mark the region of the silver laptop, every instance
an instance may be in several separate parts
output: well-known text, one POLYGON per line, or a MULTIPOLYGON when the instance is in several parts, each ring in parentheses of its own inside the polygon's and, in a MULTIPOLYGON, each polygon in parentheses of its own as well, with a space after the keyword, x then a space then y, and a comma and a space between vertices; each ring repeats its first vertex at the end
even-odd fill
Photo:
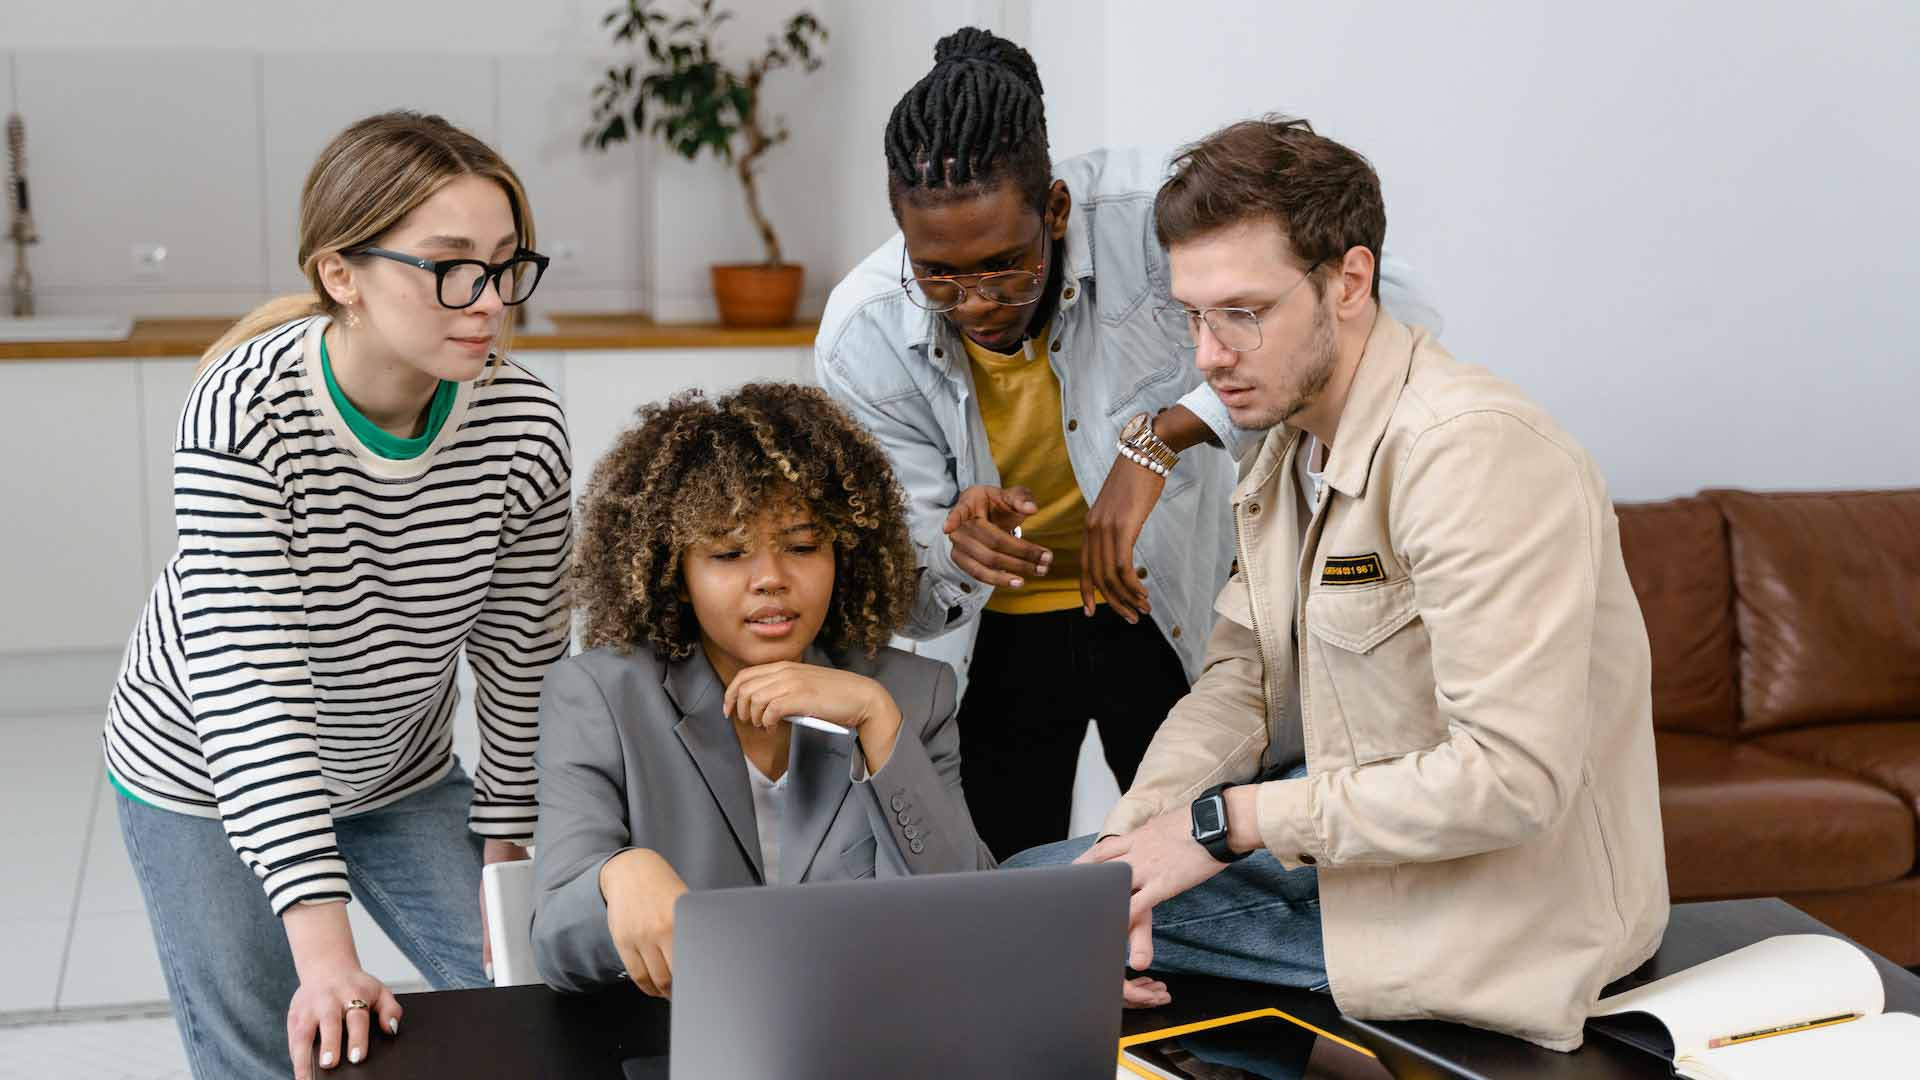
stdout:
POLYGON ((920 876, 906 879, 734 889, 683 894, 676 905, 670 1072, 672 1078, 805 1078, 912 1077, 921 1080, 1014 1076, 1107 1080, 1115 1074, 1130 872, 1122 863, 920 876))

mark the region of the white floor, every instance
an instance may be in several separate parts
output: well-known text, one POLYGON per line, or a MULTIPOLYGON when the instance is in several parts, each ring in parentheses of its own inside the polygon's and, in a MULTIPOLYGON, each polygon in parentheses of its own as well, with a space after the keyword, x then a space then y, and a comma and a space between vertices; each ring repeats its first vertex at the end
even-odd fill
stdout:
POLYGON ((91 1080, 191 1080, 172 1018, 164 1014, 58 1023, 41 1022, 20 1026, 0 1026, 0 1080, 41 1080, 47 1076, 91 1080))
MULTIPOLYGON (((0 1065, 0 1080, 57 1076, 71 1080, 174 1080, 188 1075, 165 1001, 167 996, 141 898, 120 838, 112 794, 99 760, 100 709, 46 709, 0 713, 0 820, 11 825, 0 863, 0 1065)), ((1090 727, 1074 798, 1074 833, 1093 830, 1118 793, 1090 727)), ((369 970, 391 984, 420 984, 418 972, 352 904, 358 948, 369 970)))
MULTIPOLYGON (((67 1080, 174 1080, 188 1075, 173 1023, 166 1009, 167 995, 140 894, 122 845, 111 790, 99 761, 100 710, 0 714, 0 820, 11 825, 0 863, 0 1058, 0 1079, 61 1077, 67 1080)), ((391 985, 421 984, 417 971, 353 905, 350 910, 363 963, 391 985)))

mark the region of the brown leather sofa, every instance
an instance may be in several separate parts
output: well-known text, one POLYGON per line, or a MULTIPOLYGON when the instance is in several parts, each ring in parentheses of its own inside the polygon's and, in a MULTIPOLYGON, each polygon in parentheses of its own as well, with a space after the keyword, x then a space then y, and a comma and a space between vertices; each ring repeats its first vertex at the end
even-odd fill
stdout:
POLYGON ((1626 563, 1644 613, 1653 654, 1653 705, 1670 889, 1674 901, 1778 895, 1899 964, 1920 965, 1920 873, 1916 873, 1916 814, 1920 812, 1920 489, 1888 491, 1763 494, 1719 489, 1672 501, 1617 506, 1626 563))

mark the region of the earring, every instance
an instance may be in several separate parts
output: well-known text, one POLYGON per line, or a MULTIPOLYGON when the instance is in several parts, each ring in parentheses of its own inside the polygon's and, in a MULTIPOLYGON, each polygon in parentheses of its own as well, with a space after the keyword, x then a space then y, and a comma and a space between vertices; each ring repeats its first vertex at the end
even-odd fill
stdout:
POLYGON ((347 307, 346 318, 347 326, 353 329, 357 329, 359 325, 359 317, 355 308, 350 303, 347 307))

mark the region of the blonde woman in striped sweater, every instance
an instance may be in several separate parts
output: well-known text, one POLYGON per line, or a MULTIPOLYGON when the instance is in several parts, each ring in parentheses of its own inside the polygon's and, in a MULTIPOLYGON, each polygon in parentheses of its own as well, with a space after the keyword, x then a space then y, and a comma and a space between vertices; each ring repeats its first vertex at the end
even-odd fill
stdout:
POLYGON ((314 295, 277 300, 246 317, 209 351, 181 415, 174 458, 178 546, 135 629, 108 707, 104 746, 127 850, 139 877, 183 1040, 198 1079, 309 1073, 366 1057, 373 1027, 397 1035, 402 1009, 358 959, 344 904, 357 898, 436 988, 483 985, 482 862, 523 858, 534 827, 537 700, 547 668, 566 653, 570 461, 562 413, 552 391, 504 355, 512 305, 529 295, 543 271, 525 194, 513 171, 485 144, 436 117, 391 112, 354 123, 320 154, 301 195, 299 259, 314 295), (463 650, 475 674, 481 754, 470 780, 452 754, 456 659, 463 650))

